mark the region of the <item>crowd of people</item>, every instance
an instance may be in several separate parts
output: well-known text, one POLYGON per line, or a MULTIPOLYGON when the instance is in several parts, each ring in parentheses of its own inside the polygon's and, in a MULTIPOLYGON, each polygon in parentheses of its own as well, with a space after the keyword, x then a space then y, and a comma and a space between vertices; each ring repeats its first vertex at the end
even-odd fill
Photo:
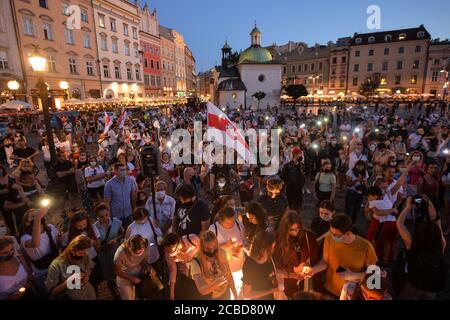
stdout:
POLYGON ((46 132, 38 120, 34 133, 11 121, 3 142, 5 158, 0 171, 0 299, 56 299, 95 300, 107 289, 113 299, 131 300, 142 299, 245 299, 249 300, 270 299, 308 300, 331 299, 352 300, 437 299, 447 283, 448 268, 445 261, 446 239, 450 230, 450 111, 448 101, 417 101, 404 103, 384 103, 315 107, 315 112, 296 107, 272 108, 262 113, 228 111, 228 117, 240 127, 278 129, 280 133, 279 172, 272 176, 261 175, 261 165, 208 163, 198 165, 173 163, 171 151, 171 133, 180 127, 194 132, 194 121, 202 121, 206 129, 206 108, 172 108, 168 114, 154 109, 123 119, 115 119, 111 128, 105 128, 104 119, 85 111, 78 118, 61 117, 62 130, 54 130, 53 137, 56 147, 56 161, 52 161, 46 132), (142 167, 140 149, 144 146, 156 146, 160 153, 160 169, 153 185, 142 167), (373 275, 379 278, 378 285, 371 285, 373 275))

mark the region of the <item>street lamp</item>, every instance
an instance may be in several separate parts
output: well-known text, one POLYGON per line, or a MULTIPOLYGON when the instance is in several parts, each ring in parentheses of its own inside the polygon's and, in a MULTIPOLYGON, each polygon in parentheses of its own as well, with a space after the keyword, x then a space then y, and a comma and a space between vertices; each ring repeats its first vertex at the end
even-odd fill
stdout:
POLYGON ((38 91, 39 98, 41 99, 43 110, 44 120, 46 128, 46 132, 52 164, 56 163, 56 157, 55 146, 53 138, 53 134, 51 126, 50 115, 50 108, 49 89, 43 78, 47 63, 47 59, 39 54, 39 50, 36 45, 34 53, 29 57, 29 62, 33 70, 37 73, 38 77, 36 87, 38 91))
POLYGON ((64 90, 65 98, 66 100, 69 99, 69 94, 68 90, 70 86, 68 82, 66 81, 61 81, 59 84, 59 88, 63 90, 64 90))
POLYGON ((8 82, 7 85, 10 91, 11 90, 13 93, 13 100, 15 100, 16 99, 15 94, 15 92, 19 89, 20 85, 16 80, 12 80, 8 82))

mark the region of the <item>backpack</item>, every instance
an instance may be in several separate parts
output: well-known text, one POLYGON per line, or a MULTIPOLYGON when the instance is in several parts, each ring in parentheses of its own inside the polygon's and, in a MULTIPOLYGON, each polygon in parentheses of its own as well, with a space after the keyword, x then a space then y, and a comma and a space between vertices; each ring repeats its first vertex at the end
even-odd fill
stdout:
POLYGON ((425 291, 432 292, 439 292, 445 288, 448 278, 448 266, 441 255, 431 252, 423 252, 408 264, 408 279, 415 288, 425 291))

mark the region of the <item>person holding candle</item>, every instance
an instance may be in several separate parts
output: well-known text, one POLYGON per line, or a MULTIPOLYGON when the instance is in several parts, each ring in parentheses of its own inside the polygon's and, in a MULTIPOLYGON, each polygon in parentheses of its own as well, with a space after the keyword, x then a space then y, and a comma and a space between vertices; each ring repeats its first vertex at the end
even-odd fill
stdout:
POLYGON ((14 241, 8 236, 0 236, 0 300, 15 300, 26 299, 29 295, 33 282, 32 273, 22 256, 18 255, 17 254, 14 247, 14 241))
MULTIPOLYGON (((284 281, 285 293, 288 298, 292 298, 296 292, 302 290, 309 291, 313 289, 309 280, 299 281, 299 276, 302 272, 304 267, 312 266, 318 263, 319 259, 319 251, 317 242, 313 233, 304 229, 300 216, 296 211, 288 211, 281 220, 277 235, 277 239, 274 254, 274 261, 278 269, 284 271, 286 274, 284 281)), ((315 281, 318 285, 320 281, 316 276, 315 281)))
POLYGON ((230 270, 232 272, 238 295, 241 287, 242 269, 244 262, 244 249, 248 244, 245 235, 245 229, 243 224, 236 218, 234 209, 230 207, 225 207, 218 212, 218 218, 216 222, 210 226, 209 230, 215 233, 220 247, 226 251, 228 259, 230 270))

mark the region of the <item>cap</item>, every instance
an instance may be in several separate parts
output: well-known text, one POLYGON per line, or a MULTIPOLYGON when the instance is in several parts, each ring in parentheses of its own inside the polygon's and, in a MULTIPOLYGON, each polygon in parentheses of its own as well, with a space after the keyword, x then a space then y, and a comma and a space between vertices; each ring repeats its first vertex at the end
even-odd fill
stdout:
POLYGON ((298 147, 294 147, 292 151, 292 154, 295 155, 299 154, 301 153, 301 149, 298 147))

